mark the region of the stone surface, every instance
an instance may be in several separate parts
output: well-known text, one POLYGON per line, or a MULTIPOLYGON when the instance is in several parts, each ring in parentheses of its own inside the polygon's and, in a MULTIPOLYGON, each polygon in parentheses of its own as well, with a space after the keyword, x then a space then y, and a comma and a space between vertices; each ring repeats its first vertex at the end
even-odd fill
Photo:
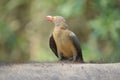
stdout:
POLYGON ((120 80, 120 63, 98 64, 80 64, 76 63, 78 64, 70 63, 23 63, 19 64, 0 64, 0 80, 120 80))

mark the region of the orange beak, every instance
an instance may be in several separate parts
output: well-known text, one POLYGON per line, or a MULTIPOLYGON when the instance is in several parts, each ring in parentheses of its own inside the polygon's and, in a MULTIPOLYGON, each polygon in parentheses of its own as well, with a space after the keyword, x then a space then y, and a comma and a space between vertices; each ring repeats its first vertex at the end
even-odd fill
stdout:
POLYGON ((46 16, 46 20, 52 22, 53 22, 54 18, 51 16, 46 16))

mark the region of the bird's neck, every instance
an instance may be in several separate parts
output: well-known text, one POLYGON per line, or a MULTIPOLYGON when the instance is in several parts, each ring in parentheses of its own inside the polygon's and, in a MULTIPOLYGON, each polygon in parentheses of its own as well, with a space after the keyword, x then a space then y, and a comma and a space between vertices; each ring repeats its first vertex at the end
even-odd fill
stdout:
POLYGON ((55 27, 58 27, 62 29, 68 29, 68 25, 64 22, 59 22, 61 23, 57 23, 56 22, 55 27))

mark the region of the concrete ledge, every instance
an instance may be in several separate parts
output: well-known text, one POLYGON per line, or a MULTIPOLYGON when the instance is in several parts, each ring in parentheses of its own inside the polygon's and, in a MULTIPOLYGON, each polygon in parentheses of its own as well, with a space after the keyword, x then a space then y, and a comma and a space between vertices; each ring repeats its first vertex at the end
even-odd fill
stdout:
POLYGON ((1 64, 0 67, 0 80, 120 80, 120 63, 103 64, 80 64, 64 63, 25 63, 23 64, 1 64))

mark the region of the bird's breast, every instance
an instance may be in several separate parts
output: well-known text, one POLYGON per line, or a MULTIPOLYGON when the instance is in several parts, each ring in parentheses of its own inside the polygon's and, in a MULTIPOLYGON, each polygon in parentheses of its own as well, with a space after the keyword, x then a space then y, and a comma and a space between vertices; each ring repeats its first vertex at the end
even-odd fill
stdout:
POLYGON ((69 36, 69 31, 68 30, 54 29, 53 34, 53 36, 55 40, 57 47, 58 50, 62 53, 63 53, 64 56, 68 57, 72 57, 73 55, 73 51, 74 53, 75 49, 69 36))

